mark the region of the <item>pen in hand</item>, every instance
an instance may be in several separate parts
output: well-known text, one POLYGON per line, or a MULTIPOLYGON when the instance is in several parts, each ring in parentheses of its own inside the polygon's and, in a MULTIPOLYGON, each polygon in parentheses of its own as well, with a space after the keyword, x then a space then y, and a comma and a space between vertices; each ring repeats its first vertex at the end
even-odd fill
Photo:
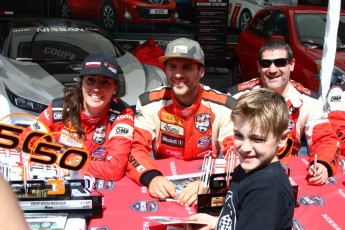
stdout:
POLYGON ((317 154, 315 154, 314 157, 314 162, 313 169, 313 173, 316 173, 317 168, 316 170, 317 158, 317 154))
POLYGON ((172 202, 178 202, 178 200, 177 199, 169 198, 159 198, 159 201, 172 202))

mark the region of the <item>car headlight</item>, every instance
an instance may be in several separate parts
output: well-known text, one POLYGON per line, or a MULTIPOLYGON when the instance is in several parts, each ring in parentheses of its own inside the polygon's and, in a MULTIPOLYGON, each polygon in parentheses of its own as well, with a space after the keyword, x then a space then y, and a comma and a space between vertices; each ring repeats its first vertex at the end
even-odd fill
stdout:
POLYGON ((132 16, 131 15, 127 10, 124 14, 125 19, 130 20, 132 20, 132 16))
MULTIPOLYGON (((338 82, 343 81, 345 80, 345 71, 337 66, 335 65, 334 65, 331 78, 331 85, 332 85, 338 82)), ((316 68, 316 78, 319 79, 320 79, 321 65, 321 60, 315 60, 316 68)))
POLYGON ((10 91, 7 87, 5 87, 8 97, 9 101, 18 108, 37 113, 40 113, 47 108, 47 105, 46 105, 29 100, 19 96, 10 91))

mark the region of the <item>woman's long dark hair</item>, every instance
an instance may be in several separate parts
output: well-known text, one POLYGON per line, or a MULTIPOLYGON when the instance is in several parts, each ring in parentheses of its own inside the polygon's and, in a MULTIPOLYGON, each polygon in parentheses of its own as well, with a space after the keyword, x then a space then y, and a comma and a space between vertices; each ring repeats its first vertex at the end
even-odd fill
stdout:
POLYGON ((62 120, 65 126, 74 130, 76 130, 76 132, 79 138, 83 137, 84 135, 84 131, 81 125, 80 116, 79 112, 82 110, 83 106, 82 82, 82 78, 81 77, 80 80, 76 85, 67 87, 64 88, 64 96, 63 109, 62 120))

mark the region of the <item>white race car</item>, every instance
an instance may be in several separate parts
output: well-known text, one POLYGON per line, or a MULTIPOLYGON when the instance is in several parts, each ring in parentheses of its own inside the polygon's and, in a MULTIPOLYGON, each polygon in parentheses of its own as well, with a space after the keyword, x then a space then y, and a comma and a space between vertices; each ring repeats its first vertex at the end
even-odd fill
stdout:
POLYGON ((229 0, 228 17, 228 26, 232 28, 240 29, 240 31, 243 31, 248 24, 248 23, 255 14, 260 10, 266 7, 278 5, 297 5, 297 0, 229 0))
MULTIPOLYGON (((45 109, 52 99, 63 96, 63 87, 75 84, 78 80, 82 62, 87 55, 93 53, 104 53, 116 57, 121 68, 120 77, 122 81, 118 95, 134 109, 139 95, 151 89, 167 84, 166 76, 162 69, 155 66, 140 63, 137 58, 117 44, 112 37, 99 27, 91 23, 65 19, 41 18, 35 19, 0 20, 0 51, 2 50, 0 57, 0 100, 2 107, 0 114, 0 120, 9 113, 26 113, 36 116, 45 109)), ((28 125, 33 119, 22 117, 11 117, 11 123, 17 125, 28 125)))

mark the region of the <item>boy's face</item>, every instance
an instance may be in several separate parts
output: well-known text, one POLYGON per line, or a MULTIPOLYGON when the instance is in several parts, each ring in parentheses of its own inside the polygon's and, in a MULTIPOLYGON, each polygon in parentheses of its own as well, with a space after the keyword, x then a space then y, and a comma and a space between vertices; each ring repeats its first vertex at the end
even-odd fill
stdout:
POLYGON ((245 118, 243 119, 237 119, 234 123, 234 145, 236 150, 239 157, 240 163, 242 167, 245 171, 247 173, 262 167, 272 162, 278 161, 277 152, 277 148, 285 145, 287 136, 288 136, 288 130, 279 140, 270 132, 266 138, 261 132, 260 127, 258 127, 251 132, 249 120, 245 118))

